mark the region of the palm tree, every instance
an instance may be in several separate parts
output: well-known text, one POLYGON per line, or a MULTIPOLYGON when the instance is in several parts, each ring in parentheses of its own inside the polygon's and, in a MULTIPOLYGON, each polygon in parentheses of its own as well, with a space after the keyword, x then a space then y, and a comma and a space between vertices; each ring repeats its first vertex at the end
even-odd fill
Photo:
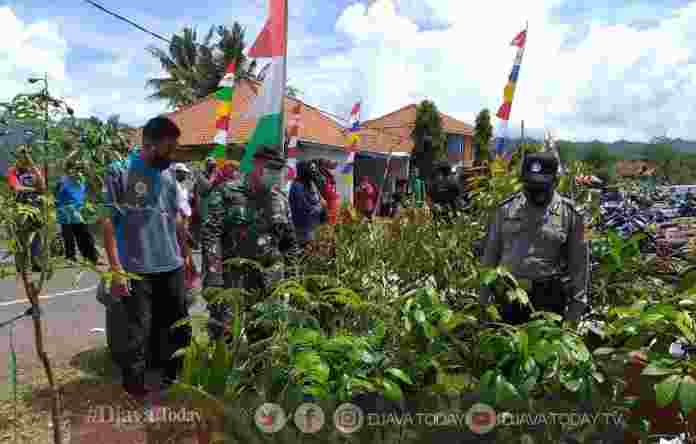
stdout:
POLYGON ((149 79, 146 85, 156 91, 149 98, 153 100, 166 100, 172 108, 188 105, 215 92, 229 64, 233 62, 237 65, 237 79, 255 79, 256 62, 248 59, 243 52, 245 48, 244 29, 238 23, 234 23, 231 30, 224 26, 212 26, 200 44, 198 40, 198 35, 195 29, 188 27, 173 37, 167 51, 154 46, 147 47, 147 51, 160 62, 161 66, 169 75, 165 78, 149 79), (217 36, 217 40, 213 43, 213 36, 217 36))

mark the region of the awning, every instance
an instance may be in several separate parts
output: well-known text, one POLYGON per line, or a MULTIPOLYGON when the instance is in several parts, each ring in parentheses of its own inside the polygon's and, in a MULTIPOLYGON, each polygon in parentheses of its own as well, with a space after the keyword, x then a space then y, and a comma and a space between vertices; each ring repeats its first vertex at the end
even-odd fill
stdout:
MULTIPOLYGON (((388 159, 390 155, 387 153, 370 152, 366 151, 360 151, 355 155, 358 156, 367 158, 384 159, 388 159)), ((407 158, 411 156, 411 153, 397 152, 392 153, 392 158, 407 158)))

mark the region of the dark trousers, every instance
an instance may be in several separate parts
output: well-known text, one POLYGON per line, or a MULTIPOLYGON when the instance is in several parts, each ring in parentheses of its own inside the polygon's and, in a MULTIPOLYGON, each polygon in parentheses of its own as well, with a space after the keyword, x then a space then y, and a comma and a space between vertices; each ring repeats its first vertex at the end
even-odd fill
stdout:
POLYGON ((164 378, 171 380, 175 379, 182 366, 182 358, 172 358, 172 354, 179 349, 185 347, 190 343, 191 335, 190 327, 182 327, 171 329, 174 323, 188 316, 188 310, 186 302, 186 292, 183 267, 174 271, 162 273, 140 275, 142 280, 131 280, 131 294, 122 299, 130 319, 129 324, 139 333, 132 335, 134 343, 130 349, 134 351, 129 364, 123 367, 123 381, 125 386, 143 386, 146 368, 160 368, 164 370, 164 378))
MULTIPOLYGON (((531 291, 528 294, 531 303, 536 311, 543 311, 555 313, 563 317, 565 316, 566 303, 563 290, 560 282, 555 280, 533 282, 531 291)), ((502 305, 501 316, 504 322, 513 325, 518 325, 526 323, 530 321, 532 312, 529 306, 525 306, 516 301, 513 303, 508 302, 502 305)))
POLYGON ((76 256, 76 244, 80 251, 82 257, 95 264, 98 259, 98 253, 95 246, 95 242, 93 237, 89 230, 89 226, 83 223, 78 224, 61 224, 62 233, 65 249, 65 257, 70 260, 74 260, 76 256))

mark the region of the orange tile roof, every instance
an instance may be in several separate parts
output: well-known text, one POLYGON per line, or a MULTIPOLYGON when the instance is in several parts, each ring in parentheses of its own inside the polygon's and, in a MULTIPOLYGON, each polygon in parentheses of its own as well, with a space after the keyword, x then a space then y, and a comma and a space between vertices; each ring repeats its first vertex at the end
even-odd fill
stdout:
POLYGON ((645 166, 647 169, 644 175, 654 175, 656 167, 656 163, 651 161, 635 160, 619 160, 616 164, 616 171, 619 176, 624 177, 636 177, 641 175, 641 171, 645 166))
MULTIPOLYGON (((362 123, 363 130, 359 132, 361 136, 359 145, 360 149, 383 152, 388 152, 392 150, 396 152, 411 152, 415 146, 410 136, 415 125, 417 110, 417 104, 411 104, 378 118, 369 120, 362 123)), ((448 115, 440 113, 443 129, 447 133, 458 134, 471 137, 473 133, 473 127, 448 115)))
MULTIPOLYGON (((181 146, 189 146, 212 145, 216 131, 215 126, 215 112, 219 101, 211 95, 191 105, 187 106, 165 115, 175 122, 179 127, 182 133, 179 142, 181 146)), ((297 99, 285 97, 285 118, 290 117, 291 110, 297 103, 301 103, 301 127, 298 132, 300 140, 324 144, 339 147, 345 147, 346 140, 340 125, 317 109, 297 99)), ((242 82, 236 88, 232 104, 233 114, 229 125, 228 143, 243 144, 249 139, 256 125, 255 119, 241 119, 240 114, 246 112, 252 102, 255 95, 251 86, 251 82, 242 82)), ((140 130, 136 136, 138 140, 141 136, 140 130)))
MULTIPOLYGON (((365 151, 389 152, 392 148, 394 152, 412 152, 414 145, 409 135, 415 124, 416 105, 412 104, 379 118, 363 122, 358 148, 365 151)), ((215 111, 218 103, 212 95, 193 104, 165 115, 178 125, 182 133, 179 142, 182 147, 212 145, 215 132, 215 111)), ((288 118, 292 109, 297 103, 301 103, 301 127, 299 131, 299 140, 310 142, 346 149, 347 135, 341 125, 318 109, 299 100, 285 96, 285 117, 288 118)), ((252 119, 240 119, 239 114, 246 112, 253 100, 254 94, 252 85, 259 87, 260 82, 240 82, 235 91, 232 107, 233 111, 227 143, 245 144, 254 129, 256 122, 252 119)), ((467 124, 441 113, 444 128, 446 132, 471 136, 474 128, 467 124)), ((132 141, 137 144, 141 143, 142 128, 134 134, 132 141)))

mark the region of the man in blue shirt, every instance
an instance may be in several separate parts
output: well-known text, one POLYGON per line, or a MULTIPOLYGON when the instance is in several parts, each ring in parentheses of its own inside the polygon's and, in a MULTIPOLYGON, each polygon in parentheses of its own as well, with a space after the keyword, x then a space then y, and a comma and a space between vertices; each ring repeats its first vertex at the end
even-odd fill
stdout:
POLYGON ((113 276, 111 288, 112 297, 120 297, 130 317, 128 326, 120 326, 128 337, 128 352, 114 358, 122 368, 124 389, 131 395, 141 399, 148 393, 144 381, 146 367, 163 369, 165 386, 175 380, 182 363, 181 358, 171 358, 175 351, 188 345, 191 333, 189 328, 183 327, 172 329, 173 324, 188 316, 185 282, 185 267, 192 267, 191 253, 187 242, 178 242, 177 236, 185 240, 185 227, 178 211, 176 181, 168 169, 176 153, 180 131, 172 121, 164 117, 152 118, 144 127, 142 135, 142 148, 133 149, 126 160, 113 163, 108 169, 104 181, 104 244, 113 276), (123 272, 135 274, 140 278, 127 283, 123 277, 123 272))
POLYGON ((65 250, 66 260, 74 261, 76 256, 76 242, 82 256, 94 264, 97 263, 99 255, 95 247, 94 240, 88 226, 85 222, 82 213, 85 201, 87 188, 84 179, 78 170, 76 162, 70 159, 66 162, 65 169, 66 175, 59 178, 54 191, 56 200, 57 220, 61 227, 65 250))

